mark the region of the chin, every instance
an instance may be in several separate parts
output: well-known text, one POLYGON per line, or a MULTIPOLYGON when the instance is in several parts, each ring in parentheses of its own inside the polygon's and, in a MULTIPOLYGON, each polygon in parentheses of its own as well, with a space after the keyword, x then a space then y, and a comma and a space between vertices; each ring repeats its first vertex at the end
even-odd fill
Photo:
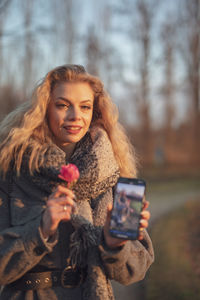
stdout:
POLYGON ((75 137, 68 138, 64 140, 64 143, 76 143, 80 141, 83 137, 84 136, 73 136, 75 137))

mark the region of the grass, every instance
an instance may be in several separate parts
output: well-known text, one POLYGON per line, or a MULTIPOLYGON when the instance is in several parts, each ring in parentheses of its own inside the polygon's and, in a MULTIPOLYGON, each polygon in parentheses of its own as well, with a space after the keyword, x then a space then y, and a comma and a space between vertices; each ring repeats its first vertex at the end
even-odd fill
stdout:
POLYGON ((158 181, 151 180, 147 181, 148 184, 149 182, 149 186, 148 188, 150 193, 163 192, 173 192, 187 190, 196 189, 200 190, 200 176, 196 177, 184 178, 173 178, 166 180, 162 180, 158 181))
POLYGON ((139 176, 140 177, 145 179, 147 183, 147 188, 150 193, 166 191, 166 192, 171 191, 172 188, 174 192, 175 191, 186 190, 193 188, 191 189, 199 189, 200 191, 200 168, 198 168, 194 170, 189 168, 189 165, 187 169, 186 167, 184 170, 179 168, 175 171, 176 170, 167 170, 166 168, 160 169, 156 171, 151 169, 149 170, 143 170, 139 176))
POLYGON ((159 220, 153 227, 151 231, 151 237, 154 245, 156 261, 149 270, 146 281, 147 300, 188 300, 192 299, 196 300, 200 300, 200 218, 200 201, 189 201, 182 206, 182 207, 159 220))

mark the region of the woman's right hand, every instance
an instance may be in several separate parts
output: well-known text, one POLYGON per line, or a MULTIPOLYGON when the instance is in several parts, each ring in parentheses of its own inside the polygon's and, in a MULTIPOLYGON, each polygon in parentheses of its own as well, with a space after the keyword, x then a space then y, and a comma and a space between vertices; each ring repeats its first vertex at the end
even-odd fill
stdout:
POLYGON ((75 196, 72 190, 69 189, 61 185, 59 185, 54 192, 50 195, 48 199, 46 208, 43 214, 41 225, 41 230, 44 237, 44 238, 48 238, 53 235, 56 231, 61 220, 62 221, 69 221, 71 218, 71 214, 73 213, 75 206, 75 201, 74 203, 75 196))

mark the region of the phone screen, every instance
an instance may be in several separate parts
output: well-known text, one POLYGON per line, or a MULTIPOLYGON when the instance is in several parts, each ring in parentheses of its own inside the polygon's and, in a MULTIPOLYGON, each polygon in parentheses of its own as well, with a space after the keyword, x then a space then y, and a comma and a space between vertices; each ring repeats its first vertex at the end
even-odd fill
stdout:
POLYGON ((139 234, 139 227, 140 215, 142 208, 142 202, 144 197, 146 185, 144 181, 145 180, 120 177, 117 184, 115 188, 114 197, 114 202, 111 216, 110 227, 110 234, 115 237, 127 239, 137 239, 139 234))

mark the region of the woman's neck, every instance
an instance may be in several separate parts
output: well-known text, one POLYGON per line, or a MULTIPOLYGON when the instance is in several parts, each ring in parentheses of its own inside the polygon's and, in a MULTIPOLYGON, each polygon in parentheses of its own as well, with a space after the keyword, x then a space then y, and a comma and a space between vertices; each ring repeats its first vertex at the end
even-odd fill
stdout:
POLYGON ((74 151, 76 144, 77 143, 69 143, 71 144, 63 145, 58 145, 59 148, 63 150, 66 154, 66 159, 69 160, 70 160, 71 157, 74 151))

